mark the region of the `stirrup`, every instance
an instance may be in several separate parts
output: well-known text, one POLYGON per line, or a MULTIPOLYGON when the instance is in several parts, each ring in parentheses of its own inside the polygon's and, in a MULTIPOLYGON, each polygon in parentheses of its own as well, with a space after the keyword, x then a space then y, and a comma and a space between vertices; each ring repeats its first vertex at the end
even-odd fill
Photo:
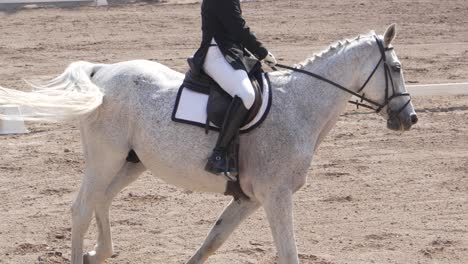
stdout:
POLYGON ((228 181, 235 182, 237 181, 237 172, 234 176, 230 171, 226 170, 221 170, 214 166, 211 161, 208 161, 208 162, 205 167, 205 171, 209 172, 216 175, 223 175, 228 181))
POLYGON ((236 176, 232 175, 229 171, 225 172, 223 174, 227 179, 228 181, 235 182, 237 181, 237 174, 236 176))
POLYGON ((238 174, 235 168, 230 168, 229 160, 230 158, 225 154, 227 153, 219 152, 218 153, 214 152, 210 158, 208 160, 205 166, 205 171, 218 175, 223 175, 228 181, 232 181, 233 182, 237 181, 237 176, 238 174), (228 169, 234 169, 235 174, 231 173, 234 172, 228 169), (223 159, 222 155, 223 157, 224 155, 224 161, 223 159))

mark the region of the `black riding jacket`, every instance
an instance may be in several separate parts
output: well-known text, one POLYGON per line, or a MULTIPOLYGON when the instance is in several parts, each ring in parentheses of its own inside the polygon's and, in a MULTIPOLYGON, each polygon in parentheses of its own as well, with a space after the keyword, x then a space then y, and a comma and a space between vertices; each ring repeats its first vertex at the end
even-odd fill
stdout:
POLYGON ((242 69, 248 71, 252 63, 248 58, 248 54, 245 49, 251 52, 257 59, 262 60, 267 56, 268 52, 266 48, 257 39, 254 34, 247 25, 243 18, 239 0, 203 0, 201 11, 203 37, 200 47, 195 54, 193 60, 194 66, 196 71, 201 71, 206 55, 212 39, 214 38, 218 46, 228 62, 234 69, 242 69))

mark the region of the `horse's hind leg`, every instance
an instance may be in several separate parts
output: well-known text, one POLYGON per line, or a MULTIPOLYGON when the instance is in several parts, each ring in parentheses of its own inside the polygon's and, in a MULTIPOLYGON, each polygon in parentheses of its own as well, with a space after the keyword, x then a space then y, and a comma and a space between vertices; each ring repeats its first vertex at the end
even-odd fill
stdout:
MULTIPOLYGON (((72 264, 83 264, 83 242, 84 236, 88 229, 93 214, 99 201, 102 200, 106 188, 111 180, 110 178, 116 175, 117 171, 109 169, 107 170, 93 166, 94 162, 90 162, 91 164, 88 163, 83 181, 78 194, 72 206, 72 264)), ((123 160, 119 163, 112 164, 119 169, 123 165, 123 160)))
POLYGON ((71 264, 83 264, 83 243, 84 235, 88 229, 92 216, 94 209, 94 203, 95 197, 93 197, 93 187, 92 182, 87 178, 91 178, 90 174, 86 173, 78 194, 73 204, 71 209, 72 215, 72 245, 71 264))
POLYGON ((96 222, 98 229, 98 237, 96 246, 94 251, 89 252, 84 255, 84 264, 97 264, 102 263, 113 254, 113 247, 109 219, 109 209, 113 199, 121 190, 137 179, 142 172, 147 169, 140 163, 133 163, 127 162, 112 180, 106 189, 102 200, 96 204, 95 212, 96 222))
POLYGON ((85 161, 85 174, 78 194, 72 206, 72 245, 71 264, 83 264, 83 242, 84 236, 89 227, 90 222, 93 214, 99 201, 102 201, 105 196, 105 192, 110 183, 126 163, 125 158, 129 150, 124 146, 119 146, 118 143, 124 141, 118 139, 112 140, 108 139, 104 140, 98 137, 106 134, 99 131, 99 128, 93 128, 92 132, 87 133, 91 128, 87 127, 81 130, 81 134, 83 141, 85 161))
POLYGON ((197 251, 195 255, 191 257, 187 264, 201 264, 223 244, 238 225, 247 217, 257 209, 260 205, 258 202, 245 199, 241 199, 237 200, 232 200, 228 206, 224 210, 222 214, 218 218, 215 224, 210 231, 207 237, 200 248, 197 251))

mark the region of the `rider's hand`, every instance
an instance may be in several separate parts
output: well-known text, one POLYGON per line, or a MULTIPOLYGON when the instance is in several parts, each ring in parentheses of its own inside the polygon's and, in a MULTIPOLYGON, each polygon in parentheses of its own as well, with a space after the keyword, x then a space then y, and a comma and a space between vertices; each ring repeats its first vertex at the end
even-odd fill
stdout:
POLYGON ((272 67, 276 65, 277 63, 277 61, 271 52, 268 52, 268 54, 263 60, 264 63, 266 64, 270 67, 272 67))

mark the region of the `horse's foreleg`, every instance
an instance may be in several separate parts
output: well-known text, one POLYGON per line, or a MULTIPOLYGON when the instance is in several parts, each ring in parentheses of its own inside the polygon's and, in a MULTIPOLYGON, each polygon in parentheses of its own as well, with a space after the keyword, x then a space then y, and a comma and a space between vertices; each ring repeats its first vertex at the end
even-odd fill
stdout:
POLYGON ((104 193, 103 199, 96 204, 95 214, 98 231, 98 237, 96 246, 94 251, 88 252, 84 257, 84 264, 98 264, 102 263, 113 254, 113 247, 109 219, 109 209, 113 199, 121 190, 137 179, 140 174, 146 169, 141 163, 131 163, 127 162, 112 180, 104 193))
POLYGON ((229 236, 242 221, 257 209, 260 205, 258 202, 245 199, 240 199, 238 200, 232 200, 228 206, 224 210, 222 214, 218 218, 215 224, 210 231, 206 239, 193 257, 191 257, 187 264, 200 264, 206 261, 207 258, 212 254, 226 241, 229 236))
POLYGON ((284 188, 268 195, 263 204, 270 226, 277 250, 278 258, 278 264, 299 264, 294 234, 292 206, 293 208, 292 196, 292 192, 289 188, 284 188))

